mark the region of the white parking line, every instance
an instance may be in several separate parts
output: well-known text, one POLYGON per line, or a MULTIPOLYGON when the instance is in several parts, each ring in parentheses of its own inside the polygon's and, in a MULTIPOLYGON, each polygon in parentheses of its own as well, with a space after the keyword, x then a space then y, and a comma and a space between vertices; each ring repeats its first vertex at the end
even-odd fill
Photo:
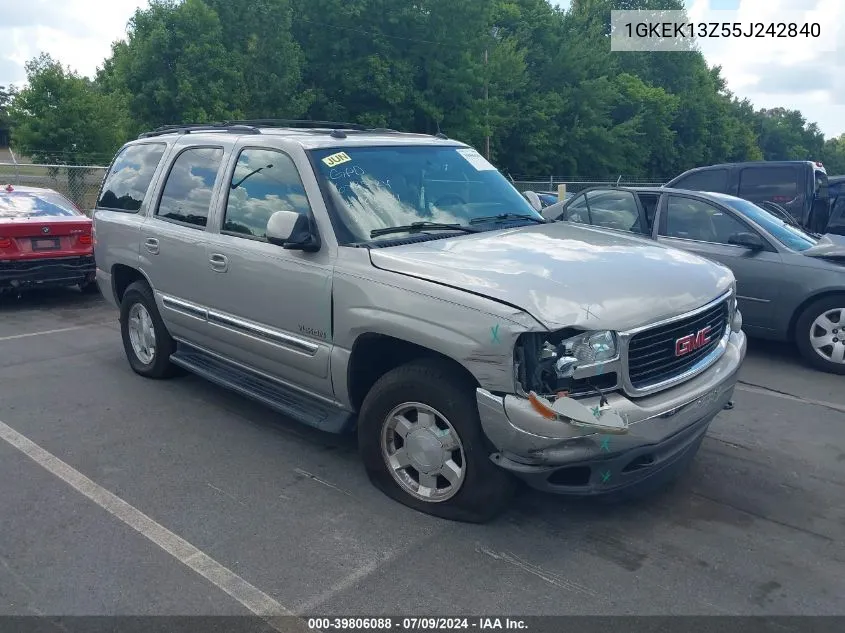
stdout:
POLYGON ((31 333, 14 335, 0 337, 0 342, 5 341, 52 334, 79 330, 84 329, 109 325, 113 325, 113 320, 108 322, 96 323, 64 328, 31 333))
MULTIPOLYGON (((15 448, 105 510, 155 544, 172 556, 236 600, 254 614, 269 619, 276 617, 294 615, 275 600, 191 544, 90 479, 4 423, 0 421, 0 438, 15 448)), ((293 623, 289 621, 283 624, 285 630, 290 632, 293 623)), ((274 628, 281 629, 271 622, 274 628)))

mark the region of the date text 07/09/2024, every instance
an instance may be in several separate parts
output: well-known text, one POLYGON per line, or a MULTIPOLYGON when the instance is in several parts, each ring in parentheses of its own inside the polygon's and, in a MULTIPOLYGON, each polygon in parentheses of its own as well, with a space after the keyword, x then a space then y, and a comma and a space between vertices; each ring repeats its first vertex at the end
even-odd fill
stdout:
POLYGON ((345 618, 308 618, 307 623, 308 629, 315 631, 361 630, 366 631, 437 631, 460 630, 527 630, 527 624, 523 619, 507 617, 476 617, 472 618, 462 617, 449 618, 445 617, 405 617, 399 618, 383 617, 363 618, 359 617, 345 618))
POLYGON ((821 28, 819 23, 805 23, 801 25, 793 22, 768 23, 754 22, 749 23, 735 22, 645 22, 635 23, 630 22, 623 24, 628 38, 675 38, 680 39, 697 37, 702 38, 820 38, 821 28))

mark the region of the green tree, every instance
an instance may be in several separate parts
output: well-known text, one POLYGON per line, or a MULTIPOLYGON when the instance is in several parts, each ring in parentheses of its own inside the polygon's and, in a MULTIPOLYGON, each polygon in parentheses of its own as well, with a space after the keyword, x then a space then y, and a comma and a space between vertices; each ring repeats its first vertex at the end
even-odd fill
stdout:
MULTIPOLYGON (((683 0, 577 0, 566 11, 545 0, 275 0, 154 0, 131 19, 127 39, 116 43, 93 83, 77 77, 82 92, 98 103, 110 130, 124 140, 143 130, 165 124, 213 121, 232 118, 300 118, 347 121, 424 133, 442 132, 485 151, 488 137, 492 161, 515 176, 608 179, 623 176, 665 180, 688 168, 717 162, 785 158, 822 158, 832 165, 841 165, 842 139, 828 140, 798 112, 782 109, 758 111, 728 90, 719 67, 710 67, 692 41, 669 53, 613 53, 608 43, 611 9, 680 10, 683 0)), ((44 82, 32 84, 28 99, 49 102, 54 92, 44 82)), ((51 125, 52 110, 30 115, 30 127, 51 125)))
POLYGON ((227 65, 238 72, 241 100, 236 106, 248 118, 293 118, 302 116, 313 100, 313 92, 301 88, 303 54, 291 34, 292 9, 290 0, 205 0, 206 5, 217 14, 221 28, 223 44, 227 52, 227 65))
POLYGON ((0 85, 0 146, 8 142, 10 133, 11 123, 11 117, 9 111, 15 92, 13 87, 6 88, 5 86, 0 85))
MULTIPOLYGON (((121 142, 123 134, 119 112, 109 95, 103 94, 92 81, 66 68, 45 53, 26 64, 27 84, 15 97, 10 112, 15 128, 14 147, 37 163, 59 165, 84 165, 101 164, 108 161, 121 142)), ((85 169, 67 169, 69 194, 80 202, 85 169)))
POLYGON ((111 57, 105 64, 98 78, 99 82, 127 108, 133 122, 132 134, 162 125, 195 122, 200 123, 243 116, 241 106, 245 100, 244 88, 238 69, 234 66, 224 43, 223 30, 217 13, 201 0, 152 0, 148 9, 138 9, 130 21, 127 39, 114 44, 111 57))
POLYGON ((845 133, 838 137, 827 139, 824 144, 820 154, 820 159, 823 163, 829 175, 845 175, 845 133))
POLYGON ((807 122, 803 115, 799 111, 782 108, 760 110, 758 119, 760 128, 759 136, 761 149, 766 160, 818 160, 822 152, 824 144, 824 139, 816 124, 807 122))

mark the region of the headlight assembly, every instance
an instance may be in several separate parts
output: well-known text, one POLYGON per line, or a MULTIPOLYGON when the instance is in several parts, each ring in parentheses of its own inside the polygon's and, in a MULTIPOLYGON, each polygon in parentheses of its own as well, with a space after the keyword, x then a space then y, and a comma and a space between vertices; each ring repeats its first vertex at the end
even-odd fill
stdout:
POLYGON ((534 333, 522 339, 517 351, 517 377, 526 392, 533 390, 538 393, 577 392, 592 392, 599 388, 614 388, 617 381, 616 370, 620 354, 617 334, 608 330, 579 332, 571 330, 544 334, 534 333))
POLYGON ((546 357, 555 359, 554 367, 558 377, 563 378, 571 377, 576 367, 611 361, 618 357, 616 337, 612 331, 599 331, 595 332, 585 332, 563 340, 556 346, 546 343, 546 357))

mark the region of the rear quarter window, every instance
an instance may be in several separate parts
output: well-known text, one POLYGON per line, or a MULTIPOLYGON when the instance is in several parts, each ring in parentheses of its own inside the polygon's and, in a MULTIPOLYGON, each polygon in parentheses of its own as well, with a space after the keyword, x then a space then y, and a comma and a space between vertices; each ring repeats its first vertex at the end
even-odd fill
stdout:
POLYGON ((800 195, 800 170, 795 167, 755 167, 743 169, 740 174, 739 196, 752 201, 769 201, 782 204, 791 202, 800 195))
POLYGON ((150 186, 153 177, 166 149, 166 145, 161 143, 145 143, 125 147, 116 157, 109 172, 105 178, 97 204, 97 208, 134 213, 138 212, 150 186))
POLYGON ((693 191, 707 191, 721 193, 725 193, 727 188, 728 176, 728 169, 706 169, 683 176, 670 186, 673 188, 682 189, 693 191))

